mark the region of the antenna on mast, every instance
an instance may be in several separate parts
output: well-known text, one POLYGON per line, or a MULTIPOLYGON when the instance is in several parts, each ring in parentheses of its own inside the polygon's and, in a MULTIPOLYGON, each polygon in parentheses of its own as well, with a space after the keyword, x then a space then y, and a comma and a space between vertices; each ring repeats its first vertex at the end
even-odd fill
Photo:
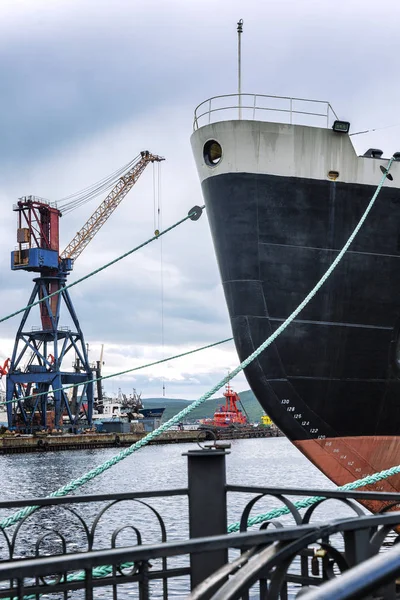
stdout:
POLYGON ((238 42, 238 95, 239 117, 240 121, 242 117, 242 111, 241 88, 241 35, 243 32, 243 19, 240 19, 237 24, 238 42))

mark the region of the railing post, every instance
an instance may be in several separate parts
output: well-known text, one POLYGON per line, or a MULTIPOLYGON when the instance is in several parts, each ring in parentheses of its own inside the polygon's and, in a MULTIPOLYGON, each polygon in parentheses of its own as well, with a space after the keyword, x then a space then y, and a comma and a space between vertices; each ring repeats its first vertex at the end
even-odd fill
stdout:
MULTIPOLYGON (((362 529, 360 530, 352 530, 344 532, 345 552, 345 557, 350 567, 351 568, 371 558, 370 544, 371 534, 371 529, 362 529)), ((385 598, 385 600, 395 600, 396 596, 396 586, 395 581, 393 581, 379 589, 379 597, 385 598)))
MULTIPOLYGON (((202 537, 227 534, 226 478, 226 468, 225 459, 227 452, 223 449, 203 449, 190 451, 184 454, 188 459, 189 523, 190 538, 202 537)), ((191 555, 191 589, 193 589, 228 561, 227 549, 209 552, 204 552, 191 555)))
POLYGON ((370 535, 369 529, 361 529, 357 530, 344 531, 345 557, 350 567, 352 567, 370 558, 371 554, 369 549, 370 535))

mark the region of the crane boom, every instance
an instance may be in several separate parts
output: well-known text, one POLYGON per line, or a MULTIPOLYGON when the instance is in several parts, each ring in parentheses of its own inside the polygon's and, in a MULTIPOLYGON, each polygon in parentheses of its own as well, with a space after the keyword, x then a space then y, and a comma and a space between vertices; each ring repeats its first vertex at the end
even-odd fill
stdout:
POLYGON ((60 255, 60 259, 70 259, 75 260, 89 243, 134 185, 148 164, 164 160, 164 158, 152 154, 148 151, 142 151, 140 159, 121 177, 108 195, 60 255))

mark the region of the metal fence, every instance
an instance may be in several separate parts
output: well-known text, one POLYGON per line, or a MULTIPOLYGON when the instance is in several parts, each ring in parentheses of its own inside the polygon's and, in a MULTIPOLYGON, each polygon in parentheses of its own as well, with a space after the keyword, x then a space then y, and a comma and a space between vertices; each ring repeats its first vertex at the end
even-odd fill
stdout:
POLYGON ((377 588, 382 599, 395 599, 396 577, 400 571, 400 548, 395 528, 400 525, 400 513, 392 510, 400 500, 400 495, 377 492, 346 492, 228 485, 225 476, 226 449, 215 447, 188 452, 188 487, 146 492, 0 502, 0 510, 3 520, 15 510, 33 505, 38 508, 15 525, 0 529, 0 598, 16 599, 31 598, 78 599, 111 598, 115 599, 189 597, 193 600, 244 598, 288 599, 298 597, 313 599, 363 598, 377 588), (264 522, 256 529, 249 529, 248 522, 266 499, 274 506, 280 505, 288 508, 289 518, 264 522), (171 537, 160 507, 172 503, 177 497, 181 503, 176 523, 181 523, 180 539, 171 537), (244 505, 237 533, 226 534, 228 506, 233 497, 244 499, 244 505), (322 506, 334 501, 342 503, 353 516, 322 522, 318 515, 322 506), (387 512, 376 515, 366 514, 357 501, 378 502, 387 512), (293 500, 310 495, 320 497, 319 501, 302 512, 297 509, 293 500), (151 518, 155 523, 150 541, 144 538, 151 518), (130 511, 118 512, 124 502, 129 503, 130 511))
POLYGON ((275 122, 323 127, 329 127, 338 117, 329 102, 309 99, 246 93, 242 94, 232 94, 216 96, 206 100, 197 106, 195 110, 193 127, 194 131, 203 126, 216 121, 237 120, 266 120, 275 122))

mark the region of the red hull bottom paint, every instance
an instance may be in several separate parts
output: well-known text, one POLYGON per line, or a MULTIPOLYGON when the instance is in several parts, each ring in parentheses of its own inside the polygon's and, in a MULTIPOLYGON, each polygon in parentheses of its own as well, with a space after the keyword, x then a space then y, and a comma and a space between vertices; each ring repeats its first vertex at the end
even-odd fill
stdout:
MULTIPOLYGON (((400 436, 357 436, 353 437, 344 437, 294 441, 294 445, 330 479, 336 484, 340 486, 345 484, 400 464, 400 436)), ((371 491, 400 492, 400 474, 359 489, 371 491)), ((379 512, 387 503, 371 501, 362 503, 373 512, 379 512)))

